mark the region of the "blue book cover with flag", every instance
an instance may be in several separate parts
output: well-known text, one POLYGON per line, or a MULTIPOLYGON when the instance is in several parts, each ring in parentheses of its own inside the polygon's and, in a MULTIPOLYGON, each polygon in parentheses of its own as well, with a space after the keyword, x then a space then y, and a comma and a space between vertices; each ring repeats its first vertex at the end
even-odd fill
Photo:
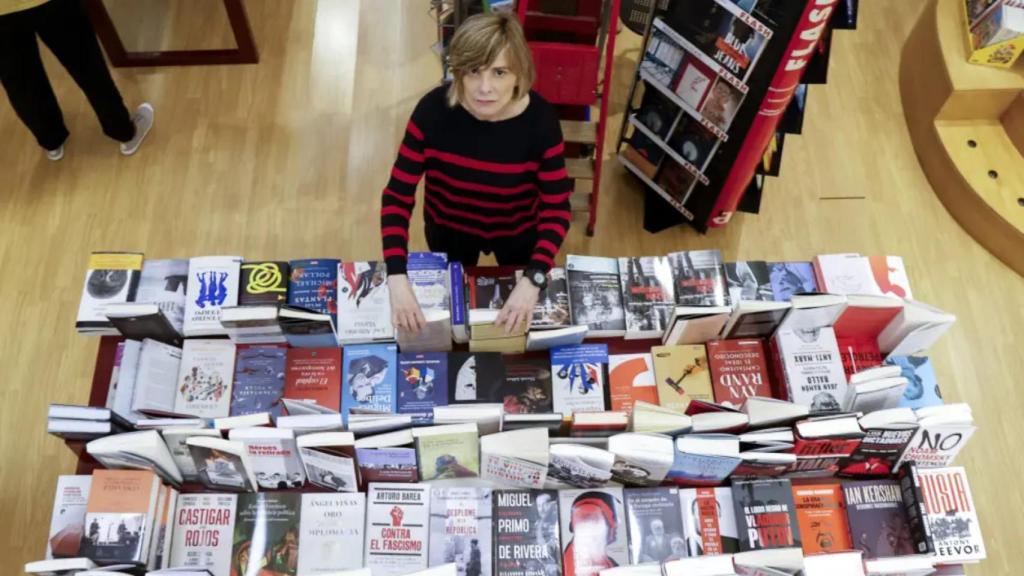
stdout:
POLYGON ((337 313, 337 296, 339 259, 307 259, 305 260, 294 260, 290 262, 291 272, 288 290, 288 305, 307 309, 318 313, 329 314, 334 318, 336 325, 337 313))
POLYGON ((433 423, 433 407, 448 405, 447 390, 447 354, 436 353, 399 353, 398 361, 399 371, 397 381, 397 413, 411 415, 415 425, 429 425, 433 423))

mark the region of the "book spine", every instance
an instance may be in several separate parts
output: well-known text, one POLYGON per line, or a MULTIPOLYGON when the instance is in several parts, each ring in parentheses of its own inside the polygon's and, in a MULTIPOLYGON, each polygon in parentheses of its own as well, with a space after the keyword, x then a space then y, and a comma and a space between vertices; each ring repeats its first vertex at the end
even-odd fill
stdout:
POLYGON ((921 490, 920 479, 916 464, 912 462, 908 462, 899 469, 898 474, 903 500, 903 507, 909 522, 911 535, 913 539, 915 552, 919 554, 935 554, 935 547, 930 525, 927 519, 924 500, 921 490))
POLYGON ((466 314, 466 307, 464 283, 464 272, 461 262, 451 262, 449 266, 449 290, 451 301, 451 313, 453 336, 454 340, 459 343, 465 343, 469 341, 466 314))

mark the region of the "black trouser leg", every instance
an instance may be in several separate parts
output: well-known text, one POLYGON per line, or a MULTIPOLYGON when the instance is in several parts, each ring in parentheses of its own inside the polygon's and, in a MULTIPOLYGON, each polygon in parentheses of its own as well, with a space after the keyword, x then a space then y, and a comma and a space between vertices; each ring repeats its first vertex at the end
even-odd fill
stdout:
POLYGON ((63 120, 62 113, 51 86, 42 63, 36 38, 33 14, 34 9, 0 16, 0 80, 7 94, 12 107, 17 115, 35 137, 40 146, 47 150, 54 150, 60 147, 69 134, 63 120))
POLYGON ((96 114, 106 135, 121 142, 127 142, 135 136, 135 125, 111 76, 94 31, 80 0, 51 0, 33 11, 37 33, 73 78, 85 94, 96 114))
POLYGON ((537 241, 537 236, 535 231, 531 230, 512 237, 500 238, 493 241, 492 246, 495 257, 499 265, 518 266, 525 266, 529 264, 537 241))
POLYGON ((447 254, 449 262, 459 262, 466 266, 477 266, 481 249, 480 241, 471 236, 445 226, 427 221, 425 225, 425 235, 429 249, 433 252, 443 252, 447 254))

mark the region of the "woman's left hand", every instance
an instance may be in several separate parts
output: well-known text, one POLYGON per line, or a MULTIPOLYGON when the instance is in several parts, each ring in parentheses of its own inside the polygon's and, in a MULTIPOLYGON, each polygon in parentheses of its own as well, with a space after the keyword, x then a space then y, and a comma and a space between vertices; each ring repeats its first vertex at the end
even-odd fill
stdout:
POLYGON ((529 322, 541 290, 525 277, 519 280, 497 317, 495 324, 499 326, 505 326, 505 333, 510 334, 523 324, 529 322))

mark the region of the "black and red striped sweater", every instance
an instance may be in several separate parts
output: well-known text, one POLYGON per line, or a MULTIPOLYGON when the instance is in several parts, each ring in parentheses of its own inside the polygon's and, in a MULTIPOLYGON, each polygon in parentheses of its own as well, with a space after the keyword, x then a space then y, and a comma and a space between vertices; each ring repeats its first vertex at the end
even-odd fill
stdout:
POLYGON ((381 225, 383 253, 389 275, 406 273, 409 223, 419 181, 425 174, 424 215, 428 222, 480 238, 483 246, 490 240, 517 236, 533 228, 537 233, 537 240, 528 266, 546 271, 550 268, 569 228, 571 183, 566 174, 561 131, 555 108, 533 91, 528 107, 516 117, 496 122, 478 120, 460 106, 448 107, 445 87, 441 86, 425 95, 417 105, 408 124, 388 183, 382 194, 381 225))

